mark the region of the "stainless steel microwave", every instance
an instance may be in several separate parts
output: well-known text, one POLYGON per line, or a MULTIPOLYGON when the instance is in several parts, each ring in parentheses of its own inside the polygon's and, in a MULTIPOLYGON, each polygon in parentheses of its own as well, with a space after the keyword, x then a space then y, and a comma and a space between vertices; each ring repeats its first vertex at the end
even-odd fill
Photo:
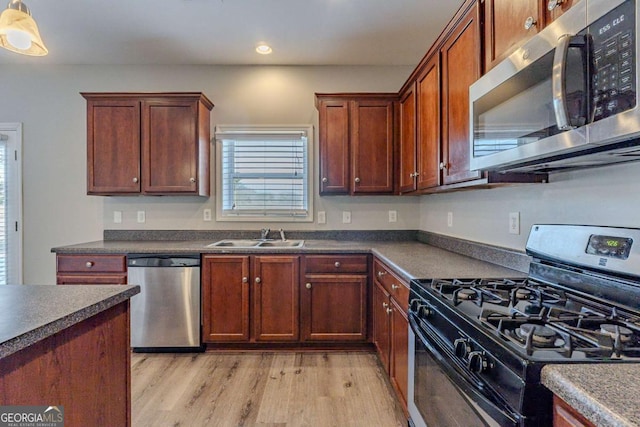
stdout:
POLYGON ((470 166, 472 170, 515 171, 549 171, 622 162, 640 159, 640 109, 638 97, 638 65, 639 51, 637 19, 640 10, 636 0, 581 0, 511 55, 488 72, 470 87, 470 134, 471 147, 470 166))

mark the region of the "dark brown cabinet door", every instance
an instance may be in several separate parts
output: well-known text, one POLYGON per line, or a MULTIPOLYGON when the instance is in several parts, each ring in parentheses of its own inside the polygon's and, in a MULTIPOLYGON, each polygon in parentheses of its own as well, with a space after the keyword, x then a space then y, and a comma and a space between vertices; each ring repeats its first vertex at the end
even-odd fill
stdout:
POLYGON ((202 298, 203 320, 203 342, 229 342, 248 341, 250 337, 249 320, 249 256, 223 256, 203 256, 202 271, 202 298))
POLYGON ((351 101, 351 122, 352 168, 353 194, 370 193, 393 193, 393 163, 394 159, 393 134, 393 111, 394 101, 370 99, 366 100, 351 101))
POLYGON ((143 191, 150 194, 157 193, 161 194, 172 193, 193 193, 197 191, 198 164, 197 101, 191 100, 173 100, 153 99, 142 101, 142 168, 144 172, 143 185, 143 191))
POLYGON ((259 341, 298 341, 299 334, 299 256, 270 256, 266 255, 253 257, 253 320, 254 340, 259 341))
POLYGON ((391 302, 392 313, 391 316, 391 335, 392 343, 391 347, 393 351, 391 363, 392 367, 391 372, 391 378, 405 408, 407 404, 408 382, 408 317, 406 312, 392 297, 391 302))
POLYGON ((367 337, 366 295, 367 277, 362 275, 307 275, 301 287, 301 316, 302 340, 307 341, 365 341, 367 337))
POLYGON ((413 84, 401 95, 399 104, 400 116, 399 122, 400 126, 399 149, 399 169, 398 173, 399 185, 399 191, 402 193, 408 193, 416 190, 416 174, 417 170, 416 159, 417 152, 416 143, 416 95, 415 84, 413 84))
POLYGON ((592 423, 561 399, 554 395, 553 402, 553 427, 594 427, 594 424, 592 423))
POLYGON ((372 310, 374 334, 374 343, 377 349, 382 364, 388 373, 390 373, 391 338, 390 331, 390 316, 389 295, 385 290, 383 286, 374 280, 373 293, 373 306, 372 310))
POLYGON ((122 193, 130 193, 135 194, 140 192, 140 102, 133 100, 87 99, 87 193, 92 195, 122 193))
POLYGON ((484 0, 485 59, 487 71, 523 44, 544 26, 544 17, 543 6, 546 10, 547 1, 539 0, 484 0), (534 22, 529 29, 525 29, 525 24, 528 19, 534 22))
MULTIPOLYGON (((480 171, 470 171, 469 162, 470 158, 469 115, 469 86, 480 77, 480 40, 478 7, 477 2, 460 21, 441 49, 442 65, 443 74, 442 79, 443 155, 442 163, 444 184, 450 184, 480 178, 480 171)), ((510 3, 518 3, 509 0, 510 3)))
POLYGON ((320 100, 318 105, 319 115, 320 193, 321 195, 332 194, 348 194, 350 187, 349 161, 350 157, 349 145, 349 102, 345 100, 320 100))
POLYGON ((440 86, 440 70, 438 54, 434 56, 427 64, 417 80, 417 165, 418 169, 417 184, 417 189, 424 189, 440 185, 440 163, 441 143, 440 86))

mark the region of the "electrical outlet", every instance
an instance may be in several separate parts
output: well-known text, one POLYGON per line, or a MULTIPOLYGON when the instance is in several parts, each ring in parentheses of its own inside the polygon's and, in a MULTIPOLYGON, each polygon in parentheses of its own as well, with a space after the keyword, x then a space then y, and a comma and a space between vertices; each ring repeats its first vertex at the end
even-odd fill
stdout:
POLYGON ((397 222, 397 211, 393 210, 389 210, 388 213, 388 219, 390 223, 394 223, 397 222))
POLYGON ((342 222, 346 224, 351 223, 351 212, 349 211, 343 211, 343 217, 342 222))
POLYGON ((326 222, 326 212, 324 211, 318 211, 317 216, 317 220, 318 224, 325 224, 326 222))
POLYGON ((518 212, 512 212, 510 213, 509 214, 509 233, 519 235, 520 233, 520 213, 518 212))
POLYGON ((448 212, 447 215, 447 225, 448 227, 452 227, 453 225, 453 214, 452 212, 448 212))
POLYGON ((113 222, 116 223, 122 223, 122 211, 114 211, 113 214, 113 222))
POLYGON ((137 222, 140 223, 145 223, 146 219, 145 211, 137 211, 137 222))
POLYGON ((211 221, 212 219, 211 213, 211 209, 208 208, 203 210, 203 220, 206 221, 211 221))

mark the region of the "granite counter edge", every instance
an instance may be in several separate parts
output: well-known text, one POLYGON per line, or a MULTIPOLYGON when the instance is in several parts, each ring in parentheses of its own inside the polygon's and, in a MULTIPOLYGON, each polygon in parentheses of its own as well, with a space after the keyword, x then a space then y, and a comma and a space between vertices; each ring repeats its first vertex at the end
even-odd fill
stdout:
POLYGON ((60 318, 8 340, 0 344, 0 360, 20 351, 57 333, 129 299, 140 292, 140 287, 137 285, 127 285, 127 289, 123 289, 123 291, 97 302, 81 308, 60 318))

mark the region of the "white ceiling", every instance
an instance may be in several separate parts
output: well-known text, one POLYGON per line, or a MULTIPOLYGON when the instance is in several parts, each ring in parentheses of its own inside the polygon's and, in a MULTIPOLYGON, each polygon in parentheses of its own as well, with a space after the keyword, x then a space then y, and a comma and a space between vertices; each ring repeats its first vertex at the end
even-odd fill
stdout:
POLYGON ((44 58, 25 57, 0 48, 0 64, 44 63, 49 64, 194 64, 199 65, 230 64, 327 65, 416 65, 461 4, 462 0, 130 0, 24 0, 38 24, 41 35, 50 53, 44 58), (261 40, 271 45, 274 53, 266 56, 256 54, 254 48, 261 40))

